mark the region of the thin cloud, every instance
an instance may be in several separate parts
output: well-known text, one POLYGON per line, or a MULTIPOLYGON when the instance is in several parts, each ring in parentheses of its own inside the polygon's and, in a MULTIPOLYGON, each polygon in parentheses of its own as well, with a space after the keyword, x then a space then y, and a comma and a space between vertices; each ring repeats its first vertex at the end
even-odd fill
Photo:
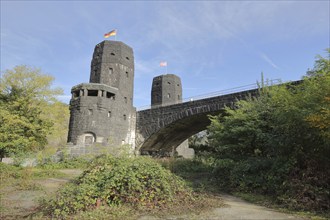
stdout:
POLYGON ((153 60, 143 60, 135 58, 135 73, 136 77, 139 77, 147 75, 153 75, 156 71, 159 66, 159 60, 157 65, 157 61, 153 60))
POLYGON ((278 70, 280 70, 280 69, 267 55, 261 52, 260 54, 261 58, 274 68, 278 70))

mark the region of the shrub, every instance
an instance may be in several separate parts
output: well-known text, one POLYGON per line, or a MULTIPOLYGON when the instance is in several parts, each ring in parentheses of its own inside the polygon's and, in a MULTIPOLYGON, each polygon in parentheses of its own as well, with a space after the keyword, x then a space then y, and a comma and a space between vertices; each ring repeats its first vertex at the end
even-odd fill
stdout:
POLYGON ((50 160, 48 160, 45 162, 39 165, 38 166, 38 167, 46 169, 65 169, 82 168, 86 168, 89 166, 90 162, 91 159, 88 157, 81 157, 73 158, 65 157, 60 161, 58 162, 54 162, 50 160))
POLYGON ((159 163, 164 167, 168 169, 172 172, 181 176, 183 174, 199 173, 208 172, 211 170, 211 166, 203 161, 194 159, 193 160, 189 159, 183 159, 181 158, 177 159, 167 158, 163 159, 163 158, 158 160, 159 163))
POLYGON ((190 191, 183 180, 176 176, 156 162, 148 158, 115 158, 110 156, 102 155, 92 161, 89 168, 79 177, 72 183, 68 184, 63 188, 59 190, 55 198, 42 202, 43 209, 45 213, 54 215, 54 217, 60 217, 95 208, 101 205, 113 207, 122 204, 127 204, 136 208, 142 208, 146 210, 165 208, 169 205, 176 203, 183 204, 192 200, 193 198, 190 191))
POLYGON ((0 162, 0 170, 1 170, 0 174, 0 178, 1 180, 5 180, 11 178, 17 178, 21 176, 20 170, 21 172, 22 168, 21 167, 17 167, 12 165, 10 165, 0 162))

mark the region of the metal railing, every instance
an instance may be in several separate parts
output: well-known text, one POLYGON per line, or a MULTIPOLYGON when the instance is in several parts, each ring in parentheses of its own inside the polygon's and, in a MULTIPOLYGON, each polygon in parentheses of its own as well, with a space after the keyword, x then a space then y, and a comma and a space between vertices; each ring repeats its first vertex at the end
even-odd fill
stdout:
MULTIPOLYGON (((259 82, 251 84, 246 85, 218 91, 210 93, 200 95, 191 97, 185 98, 179 103, 172 103, 157 105, 153 105, 152 108, 162 107, 167 106, 189 102, 205 99, 219 96, 224 95, 232 94, 234 93, 246 91, 254 89, 258 89, 261 86, 259 82)), ((272 79, 274 80, 269 80, 265 82, 266 87, 267 86, 278 85, 282 83, 280 79, 272 79)), ((137 111, 139 111, 151 109, 151 105, 147 105, 145 106, 137 107, 137 111)))

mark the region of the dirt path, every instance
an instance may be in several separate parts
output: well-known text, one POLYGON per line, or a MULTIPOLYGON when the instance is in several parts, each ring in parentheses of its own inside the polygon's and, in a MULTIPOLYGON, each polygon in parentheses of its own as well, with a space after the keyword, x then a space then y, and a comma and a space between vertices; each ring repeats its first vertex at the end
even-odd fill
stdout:
POLYGON ((44 196, 50 195, 53 193, 64 184, 75 177, 79 175, 83 171, 76 169, 64 169, 59 171, 67 175, 67 177, 57 178, 49 178, 37 180, 33 180, 33 182, 41 186, 43 188, 40 190, 18 190, 11 186, 6 187, 1 190, 2 195, 1 202, 1 207, 3 207, 0 211, 0 219, 21 219, 33 213, 37 210, 38 206, 38 199, 44 196))
POLYGON ((217 208, 207 213, 205 217, 207 219, 251 219, 255 220, 260 219, 272 219, 270 220, 276 219, 280 220, 291 219, 304 219, 290 214, 283 213, 264 207, 252 204, 235 197, 227 195, 222 195, 222 199, 223 199, 226 206, 221 208, 217 208))
MULTIPOLYGON (((184 219, 194 220, 253 220, 301 220, 305 218, 298 217, 291 214, 282 213, 268 208, 252 204, 235 197, 228 195, 222 195, 221 198, 225 204, 225 206, 220 208, 216 208, 206 212, 198 214, 199 215, 191 214, 184 215, 178 216, 170 216, 164 219, 179 220, 186 220, 184 219)), ((139 218, 139 220, 159 220, 165 218, 159 218, 151 216, 144 216, 139 218)))

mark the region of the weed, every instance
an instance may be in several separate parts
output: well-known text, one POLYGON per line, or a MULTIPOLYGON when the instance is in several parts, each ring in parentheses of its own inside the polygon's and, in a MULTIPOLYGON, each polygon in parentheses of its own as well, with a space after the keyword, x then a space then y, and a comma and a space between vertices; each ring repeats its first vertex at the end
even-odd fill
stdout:
POLYGON ((65 174, 56 170, 52 169, 44 169, 46 168, 42 169, 34 168, 32 173, 32 177, 35 179, 36 178, 50 178, 48 177, 57 178, 66 176, 65 174))
POLYGON ((42 186, 33 182, 32 180, 33 170, 30 168, 26 168, 21 171, 21 177, 18 181, 17 180, 15 185, 18 190, 42 190, 42 186))
POLYGON ((120 205, 116 206, 102 206, 96 209, 91 210, 84 212, 80 212, 73 216, 72 218, 76 220, 87 219, 96 219, 94 220, 103 219, 125 219, 127 220, 132 219, 136 219, 138 214, 137 212, 132 209, 132 207, 125 205, 120 205))

